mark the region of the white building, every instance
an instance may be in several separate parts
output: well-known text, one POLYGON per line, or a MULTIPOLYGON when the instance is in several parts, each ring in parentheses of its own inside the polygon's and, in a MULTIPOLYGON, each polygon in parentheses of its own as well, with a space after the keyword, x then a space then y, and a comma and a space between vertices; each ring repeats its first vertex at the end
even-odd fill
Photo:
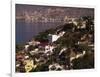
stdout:
POLYGON ((61 66, 61 65, 57 63, 52 63, 54 64, 50 64, 48 68, 49 68, 49 71, 55 71, 53 70, 57 71, 59 69, 60 70, 64 70, 63 66, 61 66))
POLYGON ((54 50, 55 46, 47 45, 45 47, 45 52, 48 56, 49 55, 53 53, 53 48, 54 50))
POLYGON ((49 34, 48 38, 50 43, 56 41, 59 37, 60 36, 56 35, 49 34))
POLYGON ((56 34, 51 35, 53 34, 49 34, 49 42, 53 42, 57 40, 59 38, 64 35, 65 32, 64 31, 60 32, 57 36, 56 34))

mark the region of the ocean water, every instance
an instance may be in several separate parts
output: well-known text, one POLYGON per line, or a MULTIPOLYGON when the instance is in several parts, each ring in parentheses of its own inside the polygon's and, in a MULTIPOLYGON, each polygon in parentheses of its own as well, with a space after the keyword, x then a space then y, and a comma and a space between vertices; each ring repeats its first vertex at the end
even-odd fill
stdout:
POLYGON ((42 32, 48 29, 57 27, 58 26, 62 24, 61 22, 46 22, 48 23, 42 22, 35 22, 37 23, 33 22, 35 23, 29 22, 28 23, 22 20, 16 20, 16 30, 15 28, 16 32, 15 31, 16 35, 16 43, 18 44, 27 42, 33 38, 37 35, 38 35, 39 32, 42 32))

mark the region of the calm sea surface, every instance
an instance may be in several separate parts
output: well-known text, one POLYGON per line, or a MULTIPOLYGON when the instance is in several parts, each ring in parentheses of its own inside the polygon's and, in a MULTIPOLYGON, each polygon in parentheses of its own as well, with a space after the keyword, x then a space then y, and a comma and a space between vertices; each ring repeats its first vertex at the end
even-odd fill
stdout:
POLYGON ((28 42, 30 40, 40 32, 44 31, 51 28, 55 28, 55 27, 60 25, 62 23, 60 22, 55 22, 57 23, 53 22, 43 23, 44 22, 31 23, 27 23, 24 21, 20 20, 16 20, 16 43, 18 44, 28 42))

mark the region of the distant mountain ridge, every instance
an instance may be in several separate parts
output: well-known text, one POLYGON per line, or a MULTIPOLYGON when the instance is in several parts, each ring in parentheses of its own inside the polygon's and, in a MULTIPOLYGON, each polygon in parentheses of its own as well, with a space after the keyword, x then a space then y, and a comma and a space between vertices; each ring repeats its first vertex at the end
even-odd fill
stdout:
POLYGON ((89 16, 93 16, 94 14, 94 9, 92 8, 83 8, 69 7, 64 7, 50 6, 46 6, 32 5, 18 4, 16 4, 16 18, 25 17, 23 16, 34 17, 39 17, 41 20, 42 17, 47 18, 64 18, 66 16, 70 17, 74 17, 77 18, 75 17, 89 16))

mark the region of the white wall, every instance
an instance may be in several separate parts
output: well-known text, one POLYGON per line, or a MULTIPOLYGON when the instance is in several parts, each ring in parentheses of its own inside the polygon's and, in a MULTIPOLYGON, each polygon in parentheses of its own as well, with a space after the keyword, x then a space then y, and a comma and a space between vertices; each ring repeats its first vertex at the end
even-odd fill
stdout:
POLYGON ((56 41, 60 36, 54 35, 52 35, 52 42, 56 41))

